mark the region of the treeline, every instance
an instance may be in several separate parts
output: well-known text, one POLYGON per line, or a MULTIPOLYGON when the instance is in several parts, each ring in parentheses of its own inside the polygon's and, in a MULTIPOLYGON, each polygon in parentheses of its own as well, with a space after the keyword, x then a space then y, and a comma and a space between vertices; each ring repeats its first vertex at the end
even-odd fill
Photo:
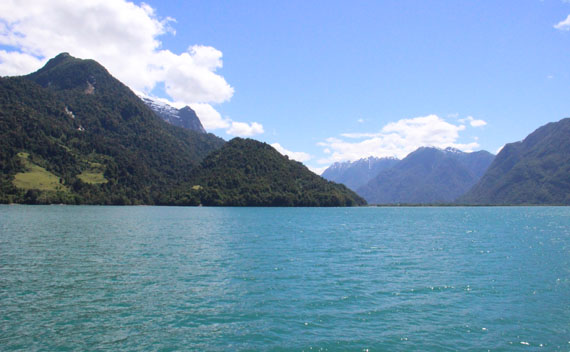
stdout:
POLYGON ((195 205, 200 204, 214 206, 351 206, 366 204, 363 199, 343 185, 327 181, 313 173, 300 163, 289 159, 278 152, 268 144, 249 139, 235 138, 205 159, 198 168, 193 171, 191 182, 180 188, 173 198, 182 204, 195 205))

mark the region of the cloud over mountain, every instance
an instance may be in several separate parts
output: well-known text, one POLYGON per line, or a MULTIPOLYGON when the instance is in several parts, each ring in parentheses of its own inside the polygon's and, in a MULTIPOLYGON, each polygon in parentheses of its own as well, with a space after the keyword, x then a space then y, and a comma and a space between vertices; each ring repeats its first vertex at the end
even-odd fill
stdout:
MULTIPOLYGON (((151 6, 144 4, 139 5, 123 0, 95 0, 77 1, 54 0, 48 2, 40 0, 19 1, 8 0, 0 2, 0 45, 5 47, 0 53, 0 75, 21 75, 37 70, 50 58, 61 52, 68 52, 77 57, 95 59, 106 67, 113 75, 133 89, 149 94, 158 84, 163 84, 165 91, 175 103, 187 105, 225 103, 233 96, 234 90, 217 71, 223 66, 222 52, 210 46, 190 45, 185 52, 177 54, 163 48, 159 38, 164 35, 175 35, 173 17, 160 18, 151 6)), ((227 118, 223 119, 212 112, 213 108, 210 104, 210 110, 199 116, 207 129, 230 128, 233 122, 227 118)), ((251 132, 258 133, 263 129, 255 128, 251 132)))
POLYGON ((294 152, 286 149, 278 143, 274 143, 270 145, 277 150, 277 151, 283 155, 285 155, 292 159, 300 162, 304 162, 309 160, 312 158, 310 154, 303 152, 294 152))
MULTIPOLYGON (((383 157, 393 157, 402 158, 422 146, 436 147, 441 148, 452 147, 469 152, 480 146, 477 142, 463 143, 458 142, 460 132, 467 128, 463 123, 458 125, 448 122, 439 116, 431 115, 400 120, 386 124, 378 133, 345 133, 340 135, 345 139, 331 137, 317 144, 330 152, 328 158, 318 160, 323 164, 342 161, 353 161, 370 156, 383 157)), ((471 123, 472 127, 481 123, 471 123)), ((468 120, 471 122, 483 120, 468 120)))

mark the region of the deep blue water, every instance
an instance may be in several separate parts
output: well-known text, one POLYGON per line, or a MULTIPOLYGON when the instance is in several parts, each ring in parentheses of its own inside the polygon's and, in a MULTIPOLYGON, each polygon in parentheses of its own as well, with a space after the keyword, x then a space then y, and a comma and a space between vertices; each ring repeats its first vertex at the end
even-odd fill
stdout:
POLYGON ((398 351, 489 350, 498 351, 570 351, 570 207, 452 208, 204 208, 51 206, 0 206, 0 350, 185 350, 398 351))

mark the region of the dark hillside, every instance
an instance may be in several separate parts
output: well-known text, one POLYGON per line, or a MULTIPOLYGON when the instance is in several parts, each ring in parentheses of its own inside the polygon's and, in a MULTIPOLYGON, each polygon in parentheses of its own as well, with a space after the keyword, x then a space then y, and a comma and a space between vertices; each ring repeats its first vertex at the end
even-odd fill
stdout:
POLYGON ((480 181, 464 196, 460 198, 457 202, 471 204, 525 204, 534 205, 559 204, 570 205, 570 117, 541 127, 529 135, 521 142, 512 143, 505 145, 480 181))
POLYGON ((365 201, 345 186, 328 181, 314 174, 299 162, 293 161, 282 155, 268 144, 249 139, 234 138, 220 149, 208 156, 194 172, 192 182, 183 191, 192 190, 184 193, 185 201, 190 204, 200 203, 206 205, 248 206, 343 206, 364 205, 365 201))
POLYGON ((189 172, 210 152, 221 147, 225 142, 214 135, 199 133, 172 126, 161 120, 129 89, 110 75, 105 68, 94 61, 77 59, 65 54, 60 54, 35 73, 22 77, 0 78, 0 166, 2 170, 0 197, 1 202, 120 204, 151 204, 169 201, 163 198, 164 190, 188 181, 189 172), (41 180, 56 177, 61 186, 45 187, 41 180))

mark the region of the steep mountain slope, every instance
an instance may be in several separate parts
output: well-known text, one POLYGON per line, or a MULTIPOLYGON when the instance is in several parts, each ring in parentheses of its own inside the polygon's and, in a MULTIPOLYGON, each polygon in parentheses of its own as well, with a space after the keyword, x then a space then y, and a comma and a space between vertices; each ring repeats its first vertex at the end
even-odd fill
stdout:
POLYGON ((355 190, 364 185, 381 172, 397 164, 399 160, 395 158, 384 158, 368 157, 352 162, 338 162, 333 164, 323 172, 322 177, 328 180, 343 184, 353 190, 355 190))
POLYGON ((0 167, 2 172, 0 184, 0 201, 40 203, 150 204, 169 201, 164 198, 165 190, 189 180, 189 173, 208 153, 221 147, 225 142, 214 135, 195 132, 169 125, 156 116, 133 92, 109 74, 106 69, 93 60, 80 60, 65 54, 60 54, 35 73, 22 77, 0 77, 0 167), (46 188, 43 182, 59 178, 60 186, 53 185, 46 188))
POLYGON ((344 186, 327 181, 313 173, 300 163, 289 159, 281 154, 268 144, 249 139, 234 138, 219 150, 209 155, 193 173, 191 182, 188 186, 181 189, 182 196, 180 202, 184 204, 222 205, 235 206, 244 205, 253 206, 341 206, 362 205, 366 202, 353 192, 344 186))
POLYGON ((365 198, 369 203, 380 204, 406 203, 411 204, 452 202, 459 196, 463 194, 478 181, 479 177, 493 160, 493 155, 484 151, 473 153, 465 153, 453 148, 442 149, 422 147, 418 149, 391 168, 381 172, 366 185, 358 189, 357 193, 365 198))
POLYGON ((566 118, 557 122, 548 124, 539 128, 528 136, 521 142, 507 144, 500 152, 479 182, 464 196, 459 199, 459 203, 480 204, 559 204, 570 205, 570 118, 566 118))
POLYGON ((178 109, 167 104, 151 98, 142 96, 139 96, 147 106, 151 108, 157 115, 167 122, 173 125, 191 130, 202 133, 206 133, 206 132, 194 110, 187 106, 180 109, 178 109))

